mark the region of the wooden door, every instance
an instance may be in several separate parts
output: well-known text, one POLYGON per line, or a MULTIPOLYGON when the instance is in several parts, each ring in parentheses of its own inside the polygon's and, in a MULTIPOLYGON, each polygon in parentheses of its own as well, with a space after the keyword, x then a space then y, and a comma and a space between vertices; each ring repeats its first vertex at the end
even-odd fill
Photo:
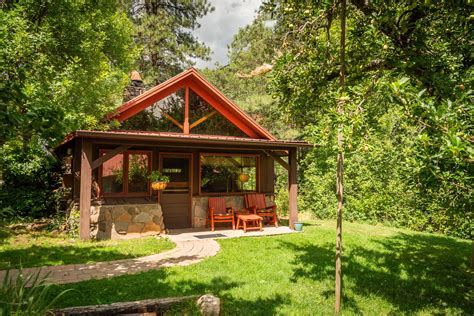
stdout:
POLYGON ((172 153, 160 153, 160 170, 162 174, 170 177, 170 181, 164 191, 160 193, 160 201, 162 208, 165 226, 170 229, 181 228, 187 228, 192 227, 191 214, 192 182, 192 154, 172 153))

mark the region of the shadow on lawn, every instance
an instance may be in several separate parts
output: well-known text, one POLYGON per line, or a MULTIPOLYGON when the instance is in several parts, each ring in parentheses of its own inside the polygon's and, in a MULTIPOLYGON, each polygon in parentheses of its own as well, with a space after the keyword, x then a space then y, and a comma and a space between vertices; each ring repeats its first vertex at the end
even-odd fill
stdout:
POLYGON ((205 294, 211 294, 220 297, 222 313, 228 315, 268 315, 275 314, 278 307, 285 303, 287 299, 279 295, 267 298, 255 298, 255 300, 247 300, 234 297, 228 294, 229 290, 243 285, 243 283, 235 282, 226 277, 213 277, 209 275, 202 275, 201 280, 197 281, 193 279, 175 279, 175 271, 168 269, 161 269, 138 274, 122 276, 109 279, 94 280, 62 286, 55 286, 52 296, 67 288, 72 289, 61 300, 62 307, 69 306, 105 304, 122 301, 131 301, 164 297, 177 297, 193 295, 199 296, 205 294))
POLYGON ((82 247, 62 245, 54 246, 43 246, 31 245, 30 247, 18 249, 9 249, 0 251, 0 270, 5 269, 17 268, 21 265, 23 268, 62 264, 71 264, 93 262, 132 258, 136 257, 136 255, 123 253, 115 250, 109 249, 97 247, 82 247))
MULTIPOLYGON (((412 313, 426 309, 443 310, 447 308, 461 309, 463 313, 471 314, 474 309, 474 303, 469 298, 470 292, 474 285, 473 278, 469 271, 470 244, 441 236, 417 235, 411 235, 400 233, 394 236, 378 239, 371 239, 368 245, 355 245, 348 242, 344 243, 343 260, 343 270, 344 290, 343 303, 346 308, 357 313, 361 312, 355 301, 351 297, 351 293, 364 296, 377 296, 390 303, 396 308, 395 312, 412 313)), ((295 251, 296 257, 293 263, 296 267, 293 272, 292 281, 296 282, 300 278, 310 278, 317 280, 329 278, 335 280, 335 244, 326 244, 322 246, 311 244, 300 245, 289 242, 282 242, 284 246, 295 251)), ((327 298, 334 297, 334 292, 323 293, 327 298)))

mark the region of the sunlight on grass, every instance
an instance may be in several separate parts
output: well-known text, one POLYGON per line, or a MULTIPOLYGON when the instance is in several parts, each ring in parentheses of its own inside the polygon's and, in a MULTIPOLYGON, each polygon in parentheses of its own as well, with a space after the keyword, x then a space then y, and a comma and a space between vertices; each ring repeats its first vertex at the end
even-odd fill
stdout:
POLYGON ((157 253, 174 248, 174 244, 167 239, 151 237, 126 240, 118 240, 96 241, 85 242, 70 238, 63 234, 40 232, 34 233, 24 233, 16 235, 11 235, 1 239, 0 244, 0 269, 5 269, 23 267, 53 266, 58 265, 84 263, 89 263, 139 257, 157 253))
MULTIPOLYGON (((57 287, 58 291, 68 288, 76 289, 75 295, 68 295, 60 302, 60 306, 99 304, 171 296, 196 295, 211 293, 221 298, 223 315, 262 315, 281 314, 286 315, 333 314, 334 296, 335 223, 327 221, 306 221, 303 233, 268 237, 230 239, 220 240, 221 250, 217 256, 207 259, 200 263, 186 267, 176 267, 102 280, 93 280, 71 285, 57 287), (87 293, 96 293, 92 297, 87 293)), ((439 235, 422 234, 387 227, 345 223, 343 268, 344 278, 343 314, 455 314, 468 314, 474 307, 467 295, 472 287, 472 276, 469 271, 470 241, 444 237, 439 235)))

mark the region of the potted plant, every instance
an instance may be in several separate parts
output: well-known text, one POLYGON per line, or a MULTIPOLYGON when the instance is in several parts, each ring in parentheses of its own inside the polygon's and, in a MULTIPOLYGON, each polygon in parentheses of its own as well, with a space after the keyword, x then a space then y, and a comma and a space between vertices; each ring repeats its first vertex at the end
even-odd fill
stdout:
POLYGON ((168 176, 162 175, 161 171, 156 170, 152 171, 148 177, 151 181, 151 185, 153 190, 157 190, 160 191, 165 189, 170 180, 168 176))

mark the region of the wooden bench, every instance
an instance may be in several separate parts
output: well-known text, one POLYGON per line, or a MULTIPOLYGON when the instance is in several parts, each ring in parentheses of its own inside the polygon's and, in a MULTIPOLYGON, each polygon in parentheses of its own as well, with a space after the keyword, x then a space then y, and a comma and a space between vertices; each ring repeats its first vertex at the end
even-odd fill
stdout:
POLYGON ((237 216, 237 229, 243 228, 244 232, 247 232, 247 230, 258 230, 262 231, 262 217, 254 214, 240 214, 238 215, 237 216))

